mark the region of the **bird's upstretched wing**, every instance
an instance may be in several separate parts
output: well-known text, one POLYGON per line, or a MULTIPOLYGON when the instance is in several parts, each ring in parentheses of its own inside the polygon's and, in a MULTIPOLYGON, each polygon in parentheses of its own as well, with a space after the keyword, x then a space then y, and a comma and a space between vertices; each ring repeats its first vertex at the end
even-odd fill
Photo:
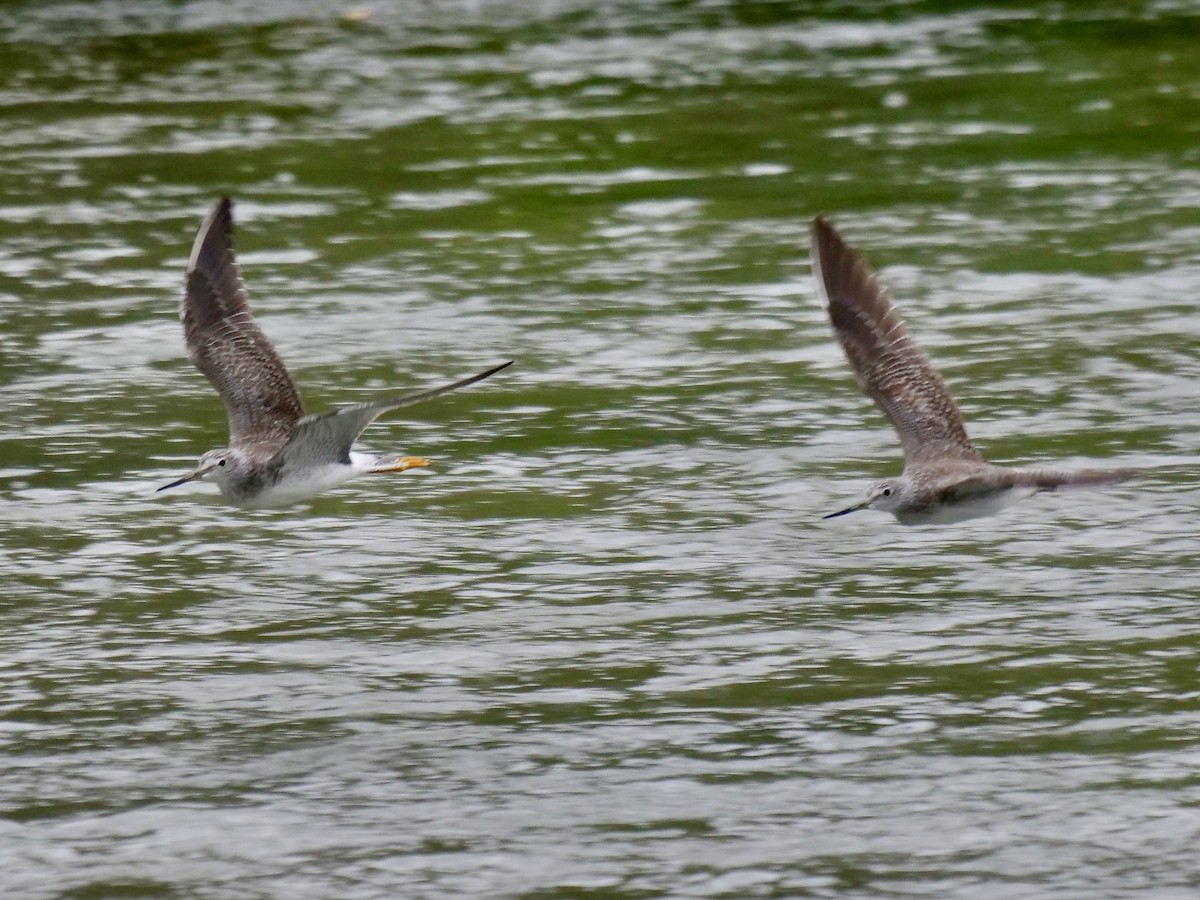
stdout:
POLYGON ((864 392, 875 401, 892 423, 899 436, 907 464, 919 464, 929 458, 983 459, 966 434, 960 411, 943 380, 924 351, 916 344, 876 276, 826 219, 818 216, 814 221, 812 256, 814 277, 825 300, 838 339, 864 392))
POLYGON ((187 269, 187 288, 180 308, 189 358, 214 386, 226 405, 230 431, 230 445, 261 457, 271 457, 288 441, 304 414, 300 397, 288 372, 264 334, 253 321, 235 255, 232 237, 232 202, 223 197, 203 223, 197 235, 187 269))
POLYGON ((513 364, 510 360, 487 370, 442 386, 346 407, 330 412, 305 417, 299 422, 291 439, 283 449, 281 455, 285 465, 310 465, 337 462, 348 463, 351 446, 366 428, 380 416, 388 411, 422 402, 442 395, 482 380, 513 364))

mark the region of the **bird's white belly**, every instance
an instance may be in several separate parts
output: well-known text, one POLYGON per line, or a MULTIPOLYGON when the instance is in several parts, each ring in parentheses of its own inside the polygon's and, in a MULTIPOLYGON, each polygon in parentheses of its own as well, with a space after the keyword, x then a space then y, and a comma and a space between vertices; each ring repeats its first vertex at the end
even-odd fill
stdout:
POLYGON ((904 525, 951 524, 974 518, 992 515, 1038 492, 1036 488, 1028 487, 1014 487, 951 504, 944 504, 919 513, 907 513, 896 516, 904 525))
POLYGON ((285 470, 280 480, 252 497, 244 499, 241 506, 252 509, 278 507, 287 505, 311 498, 317 494, 336 486, 368 470, 375 461, 375 457, 351 451, 351 464, 331 463, 305 469, 301 472, 285 470))

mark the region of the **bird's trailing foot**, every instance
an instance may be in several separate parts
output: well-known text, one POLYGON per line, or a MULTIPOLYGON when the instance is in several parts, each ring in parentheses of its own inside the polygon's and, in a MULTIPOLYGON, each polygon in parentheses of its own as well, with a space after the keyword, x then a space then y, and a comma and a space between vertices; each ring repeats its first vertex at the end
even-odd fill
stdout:
POLYGON ((408 456, 404 457, 382 457, 366 471, 371 474, 379 474, 399 472, 414 468, 429 467, 431 462, 427 459, 417 456, 408 456))

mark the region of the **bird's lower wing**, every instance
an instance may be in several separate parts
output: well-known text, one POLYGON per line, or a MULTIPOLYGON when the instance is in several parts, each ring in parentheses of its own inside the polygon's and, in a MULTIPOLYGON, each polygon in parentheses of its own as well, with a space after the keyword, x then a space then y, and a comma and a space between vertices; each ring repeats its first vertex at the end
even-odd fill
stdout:
POLYGON ((998 494, 1011 489, 1028 489, 1032 492, 1054 492, 1095 488, 1117 483, 1138 475, 1138 470, 1127 468, 1108 470, 1080 470, 1075 472, 1052 470, 1026 470, 991 467, 989 473, 971 477, 961 478, 954 477, 951 483, 937 491, 937 501, 942 504, 958 504, 986 499, 990 495, 998 494))
POLYGON ((1018 484, 1035 488, 1040 491, 1050 492, 1094 488, 1122 482, 1140 474, 1138 469, 1131 468, 1120 468, 1111 470, 1081 470, 1072 472, 1052 470, 1018 470, 1013 474, 1018 480, 1018 484))
POLYGON ((293 455, 319 458, 331 462, 348 460, 350 448, 354 442, 369 425, 386 412, 432 399, 482 380, 511 365, 511 360, 479 373, 442 386, 345 407, 328 413, 307 416, 300 420, 292 437, 282 451, 285 458, 293 455))

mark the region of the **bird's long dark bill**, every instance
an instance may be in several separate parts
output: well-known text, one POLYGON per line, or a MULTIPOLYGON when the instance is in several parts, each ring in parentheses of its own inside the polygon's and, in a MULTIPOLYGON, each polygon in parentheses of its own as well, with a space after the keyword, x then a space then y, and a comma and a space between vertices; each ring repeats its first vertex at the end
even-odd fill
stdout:
POLYGON ((858 504, 831 514, 823 516, 822 519, 828 519, 845 515, 863 509, 866 504, 858 504))
POLYGON ((197 479, 208 473, 212 469, 212 465, 204 468, 198 469, 187 475, 177 480, 157 488, 155 492, 160 492, 168 489, 173 488, 197 479))

